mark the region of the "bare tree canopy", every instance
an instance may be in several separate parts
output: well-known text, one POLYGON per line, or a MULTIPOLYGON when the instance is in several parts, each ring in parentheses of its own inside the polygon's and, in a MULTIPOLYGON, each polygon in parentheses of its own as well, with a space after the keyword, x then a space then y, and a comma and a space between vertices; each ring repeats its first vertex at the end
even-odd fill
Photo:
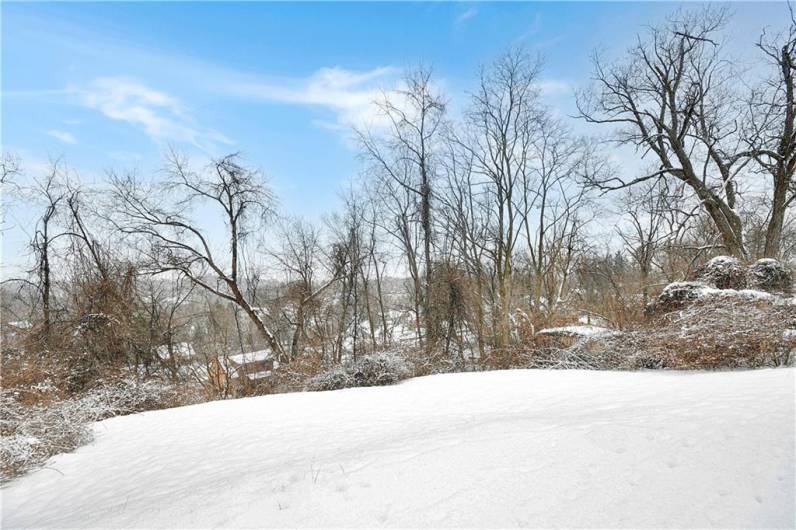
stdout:
POLYGON ((663 25, 650 28, 627 53, 623 61, 607 63, 599 56, 594 57, 594 87, 578 96, 578 106, 581 116, 590 123, 616 125, 615 142, 633 145, 643 158, 654 157, 656 168, 650 173, 627 180, 615 176, 591 182, 603 189, 616 189, 659 178, 673 178, 685 183, 703 205, 721 236, 727 251, 743 257, 747 255, 738 204, 737 177, 749 162, 749 155, 744 149, 739 129, 740 107, 731 88, 735 73, 723 54, 723 48, 718 44, 720 31, 725 25, 728 15, 725 9, 707 8, 697 12, 678 12, 663 25))
POLYGON ((182 274, 207 291, 240 307, 256 326, 272 350, 281 358, 285 356, 282 346, 266 324, 262 313, 244 293, 242 282, 242 245, 246 237, 253 231, 262 229, 273 212, 274 200, 271 192, 259 172, 243 166, 239 154, 231 154, 215 161, 204 171, 197 172, 189 168, 187 161, 172 152, 168 162, 168 180, 157 189, 145 186, 131 176, 112 176, 113 191, 119 214, 117 225, 122 233, 142 237, 152 272, 160 273, 172 271, 182 274), (220 213, 227 230, 226 251, 215 252, 211 237, 185 212, 206 203, 220 213), (168 195, 179 197, 172 205, 154 198, 168 195))
POLYGON ((796 22, 792 6, 789 2, 790 24, 787 30, 777 35, 768 35, 765 30, 756 44, 771 71, 770 76, 756 87, 747 98, 747 110, 745 114, 744 140, 748 150, 763 174, 771 177, 772 193, 769 222, 767 227, 764 253, 765 257, 777 257, 780 253, 786 211, 796 197, 796 106, 796 86, 796 22))

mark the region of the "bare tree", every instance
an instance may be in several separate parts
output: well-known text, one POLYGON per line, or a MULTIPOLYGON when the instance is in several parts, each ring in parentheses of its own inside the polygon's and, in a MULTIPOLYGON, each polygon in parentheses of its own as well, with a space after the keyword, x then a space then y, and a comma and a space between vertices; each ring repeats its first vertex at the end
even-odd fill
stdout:
POLYGON ((231 154, 214 161, 204 172, 199 173, 189 168, 186 161, 172 151, 167 167, 169 179, 156 189, 148 188, 130 176, 112 176, 113 192, 119 214, 116 226, 124 233, 141 237, 147 245, 145 249, 153 273, 175 272, 183 275, 195 284, 209 292, 240 307, 245 313, 281 362, 288 362, 288 357, 279 341, 266 323, 264 314, 244 294, 241 266, 241 248, 246 237, 254 230, 260 229, 273 212, 274 199, 260 173, 242 165, 239 154, 231 154), (220 212, 227 230, 226 251, 219 252, 214 250, 211 238, 196 221, 188 217, 186 212, 193 207, 208 207, 220 212), (163 197, 180 197, 174 204, 166 204, 163 197))
POLYGON ((763 172, 770 176, 773 188, 767 230, 766 228, 764 255, 768 257, 777 257, 780 253, 786 211, 796 198, 796 183, 793 178, 796 171, 796 44, 796 21, 792 7, 789 3, 790 24, 788 30, 778 35, 769 36, 764 32, 758 41, 757 46, 773 70, 771 77, 750 93, 745 132, 749 151, 763 172))
POLYGON ((490 280, 494 275, 487 263, 487 250, 490 245, 488 236, 492 221, 493 210, 483 194, 479 194, 478 176, 474 171, 474 157, 468 148, 464 147, 458 139, 451 137, 447 143, 446 155, 444 159, 444 173, 446 177, 446 186, 445 193, 440 195, 444 205, 442 209, 443 232, 450 240, 448 245, 467 273, 472 288, 470 315, 470 325, 476 337, 478 352, 482 357, 485 353, 487 338, 485 329, 486 317, 484 306, 490 290, 490 280))
POLYGON ((58 169, 54 163, 52 171, 38 186, 46 201, 45 211, 41 218, 32 243, 37 259, 36 272, 39 278, 38 283, 42 298, 43 326, 43 334, 45 347, 49 345, 52 324, 51 315, 52 275, 51 267, 52 247, 53 241, 61 234, 52 234, 51 227, 59 210, 61 202, 65 199, 65 194, 57 182, 58 176, 58 169))
MULTIPOLYGON (((423 277, 419 247, 422 235, 414 199, 414 193, 381 171, 370 174, 373 179, 371 189, 371 201, 379 214, 373 217, 374 223, 386 234, 396 241, 404 260, 411 284, 411 300, 415 323, 415 332, 419 346, 424 344, 423 333, 422 308, 424 296, 423 277)), ((409 171, 409 164, 403 163, 404 171, 409 171)))
POLYGON ((487 251, 493 263, 497 284, 497 342, 498 347, 506 346, 510 340, 510 316, 512 296, 512 271, 515 249, 519 239, 523 213, 518 204, 522 196, 523 179, 529 174, 533 156, 533 142, 538 124, 539 110, 538 92, 536 85, 540 65, 539 61, 518 50, 507 53, 481 72, 479 86, 474 94, 471 109, 468 115, 469 134, 461 142, 473 159, 473 172, 485 180, 481 186, 494 212, 493 225, 489 235, 490 247, 487 251))
MULTIPOLYGON (((43 347, 49 347, 52 335, 53 286, 54 282, 53 267, 56 240, 68 233, 57 224, 64 204, 67 198, 67 192, 64 186, 63 168, 58 161, 53 161, 47 174, 41 179, 34 179, 34 185, 23 190, 23 194, 44 202, 44 210, 37 221, 30 245, 36 262, 29 274, 35 275, 35 282, 24 278, 9 278, 2 283, 13 282, 22 283, 34 288, 41 302, 42 318, 41 334, 43 347)), ((13 158, 3 162, 4 180, 19 173, 19 165, 13 158)))
POLYGON ((346 197, 342 214, 332 216, 328 223, 332 233, 332 259, 341 278, 338 327, 334 350, 336 362, 341 362, 348 337, 351 339, 351 354, 355 361, 361 347, 360 326, 364 297, 362 275, 363 266, 369 258, 366 248, 364 209, 353 192, 346 197))
POLYGON ((533 157, 528 171, 522 174, 522 194, 517 203, 522 213, 522 226, 526 241, 533 278, 532 291, 534 306, 537 310, 544 307, 548 313, 553 312, 558 301, 563 297, 578 248, 578 240, 581 230, 588 220, 585 210, 589 202, 588 191, 581 183, 585 180, 593 180, 602 169, 602 160, 594 154, 588 142, 573 135, 561 121, 550 116, 548 111, 540 112, 531 143, 533 157), (546 300, 545 304, 540 304, 543 296, 546 300))
MULTIPOLYGON (((372 269, 375 276, 376 300, 378 307, 378 315, 380 324, 381 346, 386 347, 390 339, 389 328, 387 323, 386 310, 383 289, 383 280, 384 270, 387 264, 387 259, 380 251, 378 211, 371 199, 368 204, 369 207, 364 218, 364 222, 368 231, 367 238, 368 269, 372 269)), ((371 330, 374 337, 374 346, 375 344, 375 330, 371 330)), ((371 319, 372 328, 374 328, 373 324, 371 319)))
POLYGON ((432 210, 433 184, 436 172, 436 150, 444 120, 445 104, 443 98, 434 90, 430 69, 419 69, 406 75, 404 88, 392 95, 386 94, 377 104, 390 124, 386 134, 376 135, 368 131, 359 131, 358 135, 365 155, 378 170, 407 192, 419 199, 420 221, 422 229, 424 269, 421 305, 423 309, 427 338, 426 345, 428 349, 436 339, 437 325, 431 321, 428 309, 428 296, 432 266, 433 225, 432 210))
POLYGON ((625 222, 616 227, 616 232, 624 244, 626 250, 638 269, 642 286, 643 304, 647 305, 649 294, 649 280, 652 274, 656 258, 664 242, 673 235, 666 229, 672 227, 667 221, 672 210, 675 206, 671 204, 671 195, 666 180, 658 180, 642 184, 637 187, 626 190, 620 202, 620 206, 625 222))
MULTIPOLYGON (((195 286, 184 277, 174 279, 168 278, 161 282, 157 277, 153 277, 139 286, 135 294, 139 305, 146 314, 149 333, 150 350, 157 354, 156 358, 165 368, 173 381, 177 381, 181 375, 181 369, 187 360, 181 357, 192 352, 178 347, 179 337, 190 323, 190 319, 180 315, 181 309, 187 306, 195 286)), ((145 363, 145 369, 149 371, 149 365, 145 363)), ((192 318, 196 316, 188 313, 192 318)))
POLYGON ((737 178, 748 162, 748 156, 741 148, 737 125, 739 112, 730 88, 734 80, 734 74, 716 39, 727 18, 727 10, 710 8, 697 12, 679 12, 664 25, 652 28, 627 54, 626 61, 607 64, 597 55, 594 60, 594 88, 578 96, 578 106, 582 117, 590 123, 620 126, 614 138, 617 143, 634 145, 643 157, 655 156, 657 169, 648 174, 626 180, 617 176, 595 180, 594 184, 605 190, 622 188, 658 178, 674 178, 686 184, 697 197, 710 217, 727 251, 740 257, 746 257, 742 223, 737 208, 737 178))
POLYGON ((291 360, 299 357, 303 352, 303 343, 306 333, 306 324, 311 306, 329 289, 340 280, 345 262, 333 261, 328 276, 319 284, 321 261, 328 261, 324 259, 320 231, 315 227, 303 221, 295 219, 284 221, 280 229, 281 242, 280 251, 271 253, 286 273, 289 286, 290 297, 293 301, 294 311, 291 323, 293 330, 290 353, 291 360))
POLYGON ((0 185, 5 185, 12 184, 14 179, 21 173, 21 163, 18 157, 10 153, 3 153, 2 157, 0 160, 0 185))

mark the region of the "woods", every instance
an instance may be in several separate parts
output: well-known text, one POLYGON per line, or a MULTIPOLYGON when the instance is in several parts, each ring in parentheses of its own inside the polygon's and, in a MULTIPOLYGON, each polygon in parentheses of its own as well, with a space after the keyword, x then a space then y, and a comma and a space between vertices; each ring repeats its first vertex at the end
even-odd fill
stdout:
POLYGON ((162 170, 149 176, 122 169, 108 171, 103 180, 86 185, 59 159, 44 174, 31 173, 13 153, 4 154, 3 183, 6 196, 36 209, 38 219, 30 239, 30 270, 3 280, 4 349, 10 362, 23 352, 41 360, 54 385, 67 394, 123 374, 203 384, 209 394, 227 396, 229 388, 214 388, 207 371, 231 354, 262 350, 270 352, 283 374, 313 375, 379 352, 401 350, 431 371, 453 366, 500 366, 504 359, 536 347, 535 331, 560 325, 597 322, 614 330, 631 329, 643 322, 645 308, 668 282, 690 279, 699 265, 716 255, 731 255, 748 264, 761 257, 791 262, 796 241, 791 207, 795 197, 796 137, 794 95, 796 24, 792 10, 784 33, 764 29, 750 49, 760 60, 754 71, 741 72, 726 50, 728 10, 711 7, 674 13, 659 24, 640 32, 628 51, 593 55, 592 83, 577 92, 578 115, 573 120, 547 104, 543 94, 544 60, 523 48, 508 49, 475 73, 473 87, 461 105, 452 105, 449 89, 428 66, 408 69, 396 90, 385 91, 374 102, 380 120, 350 130, 362 171, 342 197, 340 209, 315 219, 304 219, 284 210, 264 173, 237 151, 209 160, 168 149, 162 170), (628 168, 618 164, 613 149, 630 149, 633 159, 628 168), (179 355, 189 345, 192 359, 179 355))

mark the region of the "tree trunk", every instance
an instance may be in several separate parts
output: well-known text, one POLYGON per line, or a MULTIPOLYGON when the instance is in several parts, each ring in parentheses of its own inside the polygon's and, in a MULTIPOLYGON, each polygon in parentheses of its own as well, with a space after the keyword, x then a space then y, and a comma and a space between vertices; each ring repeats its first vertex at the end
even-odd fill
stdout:
POLYGON ((764 257, 771 258, 777 258, 780 252, 780 248, 786 208, 786 197, 790 178, 778 178, 774 184, 774 191, 772 203, 771 217, 767 226, 764 253, 764 257))
POLYGON ((438 337, 436 321, 431 311, 432 271, 431 242, 432 237, 431 230, 431 222, 430 199, 431 188, 425 168, 423 166, 422 175, 422 185, 421 189, 422 211, 421 216, 424 239, 425 269, 424 273, 425 281, 423 300, 422 305, 424 321, 426 330, 426 351, 430 352, 434 344, 438 337))
POLYGON ((781 51, 780 65, 785 87, 785 113, 784 126, 778 148, 779 157, 774 175, 774 190, 772 202, 771 218, 767 227, 764 253, 765 257, 774 258, 778 257, 780 250, 785 213, 787 202, 787 192, 792 180, 796 158, 795 149, 793 144, 794 132, 794 121, 796 121, 796 107, 794 91, 794 67, 792 57, 786 44, 781 51))

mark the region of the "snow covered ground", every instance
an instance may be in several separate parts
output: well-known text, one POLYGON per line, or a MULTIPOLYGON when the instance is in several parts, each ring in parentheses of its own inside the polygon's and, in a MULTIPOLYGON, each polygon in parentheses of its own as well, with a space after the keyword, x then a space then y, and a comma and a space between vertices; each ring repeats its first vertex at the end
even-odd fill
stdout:
POLYGON ((442 375, 411 380, 397 386, 281 395, 219 402, 115 418, 97 424, 95 443, 51 460, 48 467, 13 482, 2 490, 2 528, 33 527, 359 527, 794 527, 794 368, 724 373, 517 371, 442 375))

